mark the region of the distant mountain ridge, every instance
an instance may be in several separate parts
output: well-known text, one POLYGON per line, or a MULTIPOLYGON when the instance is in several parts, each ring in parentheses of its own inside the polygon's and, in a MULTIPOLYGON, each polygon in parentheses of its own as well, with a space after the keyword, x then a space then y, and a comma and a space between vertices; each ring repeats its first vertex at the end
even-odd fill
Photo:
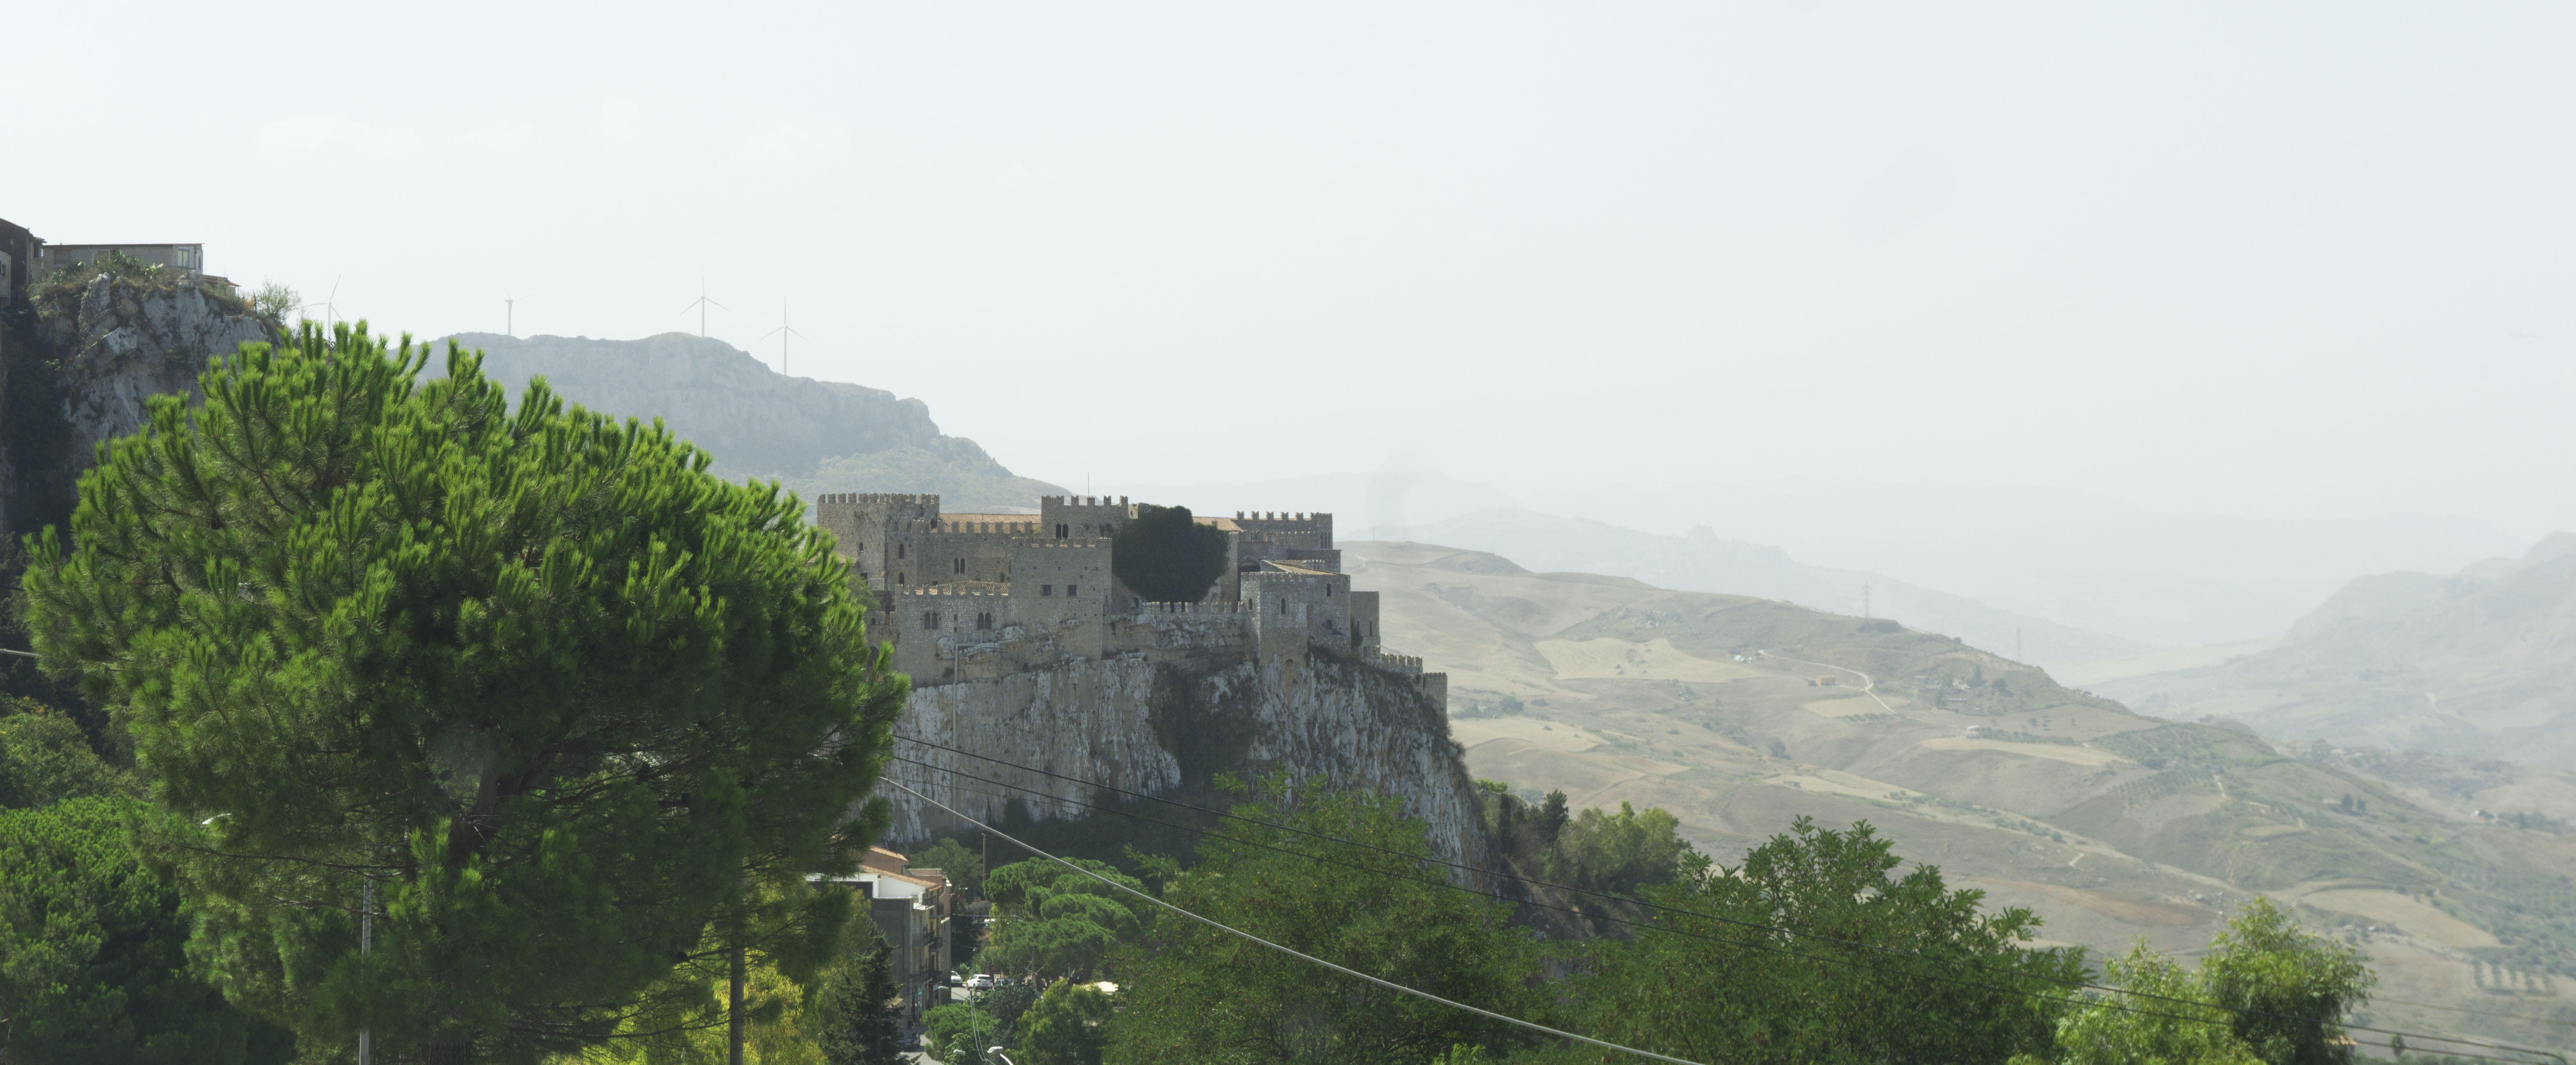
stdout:
POLYGON ((2168 715, 2233 717, 2272 735, 2494 758, 2563 769, 2576 768, 2576 679, 2567 666, 2576 659, 2576 535, 2556 532, 2520 559, 2488 559, 2454 574, 2386 573, 2355 579, 2304 618, 2273 648, 2220 665, 2105 682, 2103 692, 2142 710, 2168 715))
POLYGON ((1589 520, 1563 517, 1517 508, 1491 508, 1409 530, 1410 538, 1495 553, 1539 570, 1611 574, 1635 578, 1663 588, 1779 599, 1838 614, 1860 615, 1864 587, 1868 588, 1870 615, 1894 619, 1919 629, 1957 636, 1972 646, 2013 657, 2018 639, 2021 661, 2047 666, 2120 658, 2148 650, 2141 642, 2004 611, 1964 596, 1925 588, 1876 573, 1802 564, 1780 547, 1722 539, 1704 527, 1682 536, 1661 535, 1589 520))
POLYGON ((875 388, 781 375, 753 356, 722 341, 676 332, 633 340, 463 333, 448 339, 485 352, 484 371, 517 395, 531 378, 542 375, 559 395, 596 411, 648 419, 659 417, 678 435, 712 454, 715 472, 730 479, 776 479, 810 500, 819 492, 937 492, 948 509, 964 511, 1029 508, 1040 494, 1065 494, 1060 486, 1014 475, 971 440, 942 434, 924 402, 875 388))

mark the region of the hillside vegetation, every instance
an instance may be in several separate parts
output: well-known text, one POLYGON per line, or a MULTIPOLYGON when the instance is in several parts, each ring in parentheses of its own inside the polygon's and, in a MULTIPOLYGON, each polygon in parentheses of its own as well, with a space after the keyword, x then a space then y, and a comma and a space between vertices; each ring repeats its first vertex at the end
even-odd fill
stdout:
MULTIPOLYGON (((2460 759, 2315 745, 2283 749, 2239 724, 2158 719, 2053 682, 2043 671, 1897 625, 1745 597, 1668 591, 1623 578, 1529 571, 1493 555, 1420 544, 1344 543, 1356 587, 1382 592, 1386 638, 1451 673, 1452 728, 1474 772, 1526 797, 1562 790, 1573 807, 1662 807, 1679 818, 1681 834, 1726 862, 1805 815, 1827 825, 1867 819, 1910 855, 2003 905, 2028 906, 2046 920, 2041 936, 2116 956, 2141 937, 2160 950, 2189 954, 2258 893, 2368 953, 2388 999, 2576 1022, 2576 1006, 2561 1006, 2559 978, 2576 975, 2576 835, 2576 780, 2559 773, 2460 759), (2510 802, 2520 815, 2484 817, 2510 802)), ((2390 1003, 2374 1007, 2382 1019, 2551 1043, 2550 1026, 2390 1003)))
POLYGON ((820 492, 928 492, 941 494, 944 509, 958 511, 1026 509, 1042 494, 1063 494, 1063 487, 1014 475, 971 440, 941 434, 924 402, 853 384, 784 376, 723 341, 680 333, 626 340, 463 333, 452 339, 486 352, 485 371, 516 395, 531 377, 541 375, 567 400, 613 415, 663 419, 678 436, 698 444, 717 458, 712 471, 733 481, 753 477, 778 480, 810 500, 820 492))

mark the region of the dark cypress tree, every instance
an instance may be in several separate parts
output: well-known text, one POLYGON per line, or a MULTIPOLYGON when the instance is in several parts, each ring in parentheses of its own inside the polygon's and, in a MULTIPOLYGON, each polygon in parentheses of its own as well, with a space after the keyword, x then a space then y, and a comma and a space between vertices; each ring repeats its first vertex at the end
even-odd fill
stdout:
POLYGON ((818 1042, 828 1065, 891 1065, 899 1060, 899 991, 891 976, 891 947, 881 936, 874 939, 869 949, 834 979, 826 997, 824 1027, 818 1042))
POLYGON ((1144 599, 1154 602, 1194 602, 1201 598, 1224 572, 1227 550, 1226 535, 1215 527, 1197 524, 1187 507, 1142 506, 1138 517, 1117 528, 1112 541, 1114 575, 1144 599))

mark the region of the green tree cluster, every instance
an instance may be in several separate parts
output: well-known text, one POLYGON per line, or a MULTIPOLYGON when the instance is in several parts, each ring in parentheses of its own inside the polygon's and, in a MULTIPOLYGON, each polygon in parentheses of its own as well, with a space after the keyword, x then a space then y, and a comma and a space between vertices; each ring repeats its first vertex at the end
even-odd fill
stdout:
POLYGON ((1897 1062, 1993 1060, 2049 1046, 2055 1016, 2033 997, 2086 974, 2080 949, 2034 949, 2026 944, 2041 922, 2025 908, 1981 912, 1982 892, 1948 889, 1937 869, 1920 865, 1900 876, 1893 846, 1864 822, 1846 830, 1822 829, 1803 818, 1729 868, 1701 862, 1676 883, 1645 889, 1643 898, 1663 908, 1632 939, 1595 943, 1572 987, 1582 1028, 1603 1039, 1695 1060, 1753 1062, 1867 1061, 1897 1062))
POLYGON ((913 855, 908 863, 914 868, 934 868, 940 870, 950 883, 969 895, 981 895, 985 871, 983 859, 977 851, 966 846, 955 839, 943 837, 927 848, 913 855))
MULTIPOLYGON (((1541 949, 1527 930, 1511 923, 1512 907, 1495 899, 1442 886, 1449 869, 1433 862, 1425 823, 1404 817, 1394 798, 1338 791, 1307 781, 1292 793, 1286 781, 1273 778, 1233 812, 1240 817, 1203 838, 1193 868, 1159 865, 1165 900, 1287 947, 1408 987, 1520 1017, 1545 1017, 1556 994, 1541 982, 1541 949)), ((1421 1061, 1460 1043, 1507 1049, 1528 1045, 1524 1030, 1318 968, 1197 922, 1165 915, 1152 921, 1142 942, 1114 959, 1123 1009, 1111 1026, 1110 1058, 1127 1064, 1421 1061)))
MULTIPOLYGON (((449 347, 444 379, 424 380, 428 349, 307 324, 289 346, 248 345, 201 376, 202 409, 169 395, 83 479, 68 546, 51 531, 30 544, 26 620, 37 650, 118 714, 159 802, 178 817, 148 836, 197 912, 190 956, 240 1004, 294 1027, 310 1054, 347 1046, 363 1026, 383 1045, 431 1063, 578 1049, 607 1037, 716 930, 739 943, 761 889, 851 865, 884 814, 846 819, 879 772, 905 685, 868 646, 847 575, 793 497, 708 476, 706 456, 662 429, 569 408, 535 381, 513 411, 476 356, 449 347), (358 903, 369 880, 380 897, 372 954, 357 949, 358 903)), ((802 934, 833 934, 818 910, 802 934)), ((774 894, 802 907, 825 897, 774 894)))
MULTIPOLYGON (((1144 901, 1118 891, 1097 879, 1046 859, 1031 859, 994 869, 985 884, 996 913, 977 963, 987 971, 1027 978, 1042 986, 1048 981, 1065 978, 1090 980, 1117 945, 1135 940, 1143 926, 1144 901)), ((1072 857, 1066 861, 1139 891, 1143 882, 1105 863, 1072 857)))
POLYGON ((830 979, 824 992, 818 1027, 819 1050, 826 1065, 892 1065, 899 1060, 901 1031, 901 994, 891 975, 891 946, 880 935, 830 979))
POLYGON ((1108 1040, 1108 1026, 1115 1013, 1111 996, 1097 986, 1060 979, 1046 988, 1021 1019, 1014 1045, 1019 1049, 1016 1058, 1025 1065, 1101 1065, 1108 1040))
POLYGON ((2120 1065, 2146 1061, 2175 1065, 2343 1065, 2356 1059, 2356 1043, 2342 1038, 2341 1019, 2364 1002, 2375 980, 2355 948, 2306 932, 2267 899, 2259 897, 2230 920, 2193 972, 2139 944, 2127 958, 2105 964, 2107 982, 2134 995, 2110 995, 2070 1011, 2058 1024, 2052 1051, 2016 1058, 2013 1065, 2120 1065))
POLYGON ((42 809, 0 809, 0 1059, 13 1063, 189 1065, 283 1062, 293 1055, 292 1037, 229 1006, 215 987, 191 975, 184 952, 189 923, 177 893, 139 860, 131 843, 136 821, 152 812, 130 797, 92 796, 49 800, 42 809))
POLYGON ((67 716, 27 700, 0 696, 0 808, 35 809, 63 799, 117 795, 140 798, 141 790, 130 776, 99 759, 76 723, 67 716))
POLYGON ((1224 572, 1228 551, 1226 535, 1212 525, 1197 524, 1188 507, 1142 505, 1137 517, 1122 524, 1112 536, 1112 572, 1127 587, 1149 602, 1194 602, 1203 597, 1224 572))

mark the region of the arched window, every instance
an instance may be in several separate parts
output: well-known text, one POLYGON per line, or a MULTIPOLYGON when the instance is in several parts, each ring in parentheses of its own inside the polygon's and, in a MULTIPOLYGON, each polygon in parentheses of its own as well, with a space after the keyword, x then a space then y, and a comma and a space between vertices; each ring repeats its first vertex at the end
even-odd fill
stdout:
POLYGON ((964 574, 966 571, 966 561, 963 557, 952 559, 953 563, 953 572, 959 574, 964 574))
POLYGON ((906 579, 905 574, 901 573, 898 573, 896 583, 899 585, 906 584, 906 579))

